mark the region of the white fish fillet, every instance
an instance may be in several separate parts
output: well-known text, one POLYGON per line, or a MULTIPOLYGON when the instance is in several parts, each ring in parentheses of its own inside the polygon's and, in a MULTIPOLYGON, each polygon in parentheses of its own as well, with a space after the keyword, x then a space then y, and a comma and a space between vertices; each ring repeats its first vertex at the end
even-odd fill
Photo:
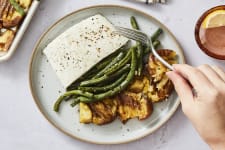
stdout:
POLYGON ((112 31, 115 30, 114 26, 105 18, 98 14, 84 20, 68 29, 51 42, 43 51, 55 71, 63 86, 66 88, 86 72, 92 67, 99 62, 104 58, 117 50, 126 43, 128 39, 122 36, 112 34, 112 31))

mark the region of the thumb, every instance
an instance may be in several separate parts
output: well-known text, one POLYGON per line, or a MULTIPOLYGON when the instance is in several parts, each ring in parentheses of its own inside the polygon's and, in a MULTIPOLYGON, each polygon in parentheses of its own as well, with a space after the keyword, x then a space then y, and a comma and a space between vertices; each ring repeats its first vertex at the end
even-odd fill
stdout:
POLYGON ((182 105, 183 106, 187 106, 191 105, 191 104, 193 101, 193 96, 192 92, 191 88, 192 89, 189 84, 182 76, 175 72, 173 71, 169 71, 171 72, 167 72, 166 74, 173 83, 176 91, 181 101, 182 105))

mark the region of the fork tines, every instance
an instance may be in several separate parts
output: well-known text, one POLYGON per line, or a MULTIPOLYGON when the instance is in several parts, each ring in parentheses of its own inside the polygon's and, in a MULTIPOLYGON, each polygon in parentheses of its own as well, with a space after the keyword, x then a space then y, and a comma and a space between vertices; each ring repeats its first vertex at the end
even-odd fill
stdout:
POLYGON ((147 43, 147 39, 148 39, 147 35, 146 35, 139 31, 134 29, 130 29, 116 26, 116 31, 113 32, 124 36, 130 39, 142 42, 143 43, 147 43))
POLYGON ((151 48, 152 52, 156 58, 171 70, 173 70, 173 67, 160 56, 156 51, 153 45, 151 38, 147 38, 149 37, 144 33, 140 31, 132 29, 121 27, 116 26, 116 31, 113 32, 116 33, 120 35, 124 36, 130 39, 142 42, 143 43, 144 43, 151 48))

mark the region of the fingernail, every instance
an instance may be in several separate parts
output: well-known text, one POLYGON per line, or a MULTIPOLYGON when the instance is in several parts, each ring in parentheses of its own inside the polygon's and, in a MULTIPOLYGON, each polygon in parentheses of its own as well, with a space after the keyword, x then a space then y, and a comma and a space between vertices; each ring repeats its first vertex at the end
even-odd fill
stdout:
POLYGON ((178 64, 172 64, 173 69, 175 70, 175 69, 177 65, 178 64))
POLYGON ((166 74, 169 78, 171 75, 172 71, 168 71, 167 73, 166 71, 166 74))

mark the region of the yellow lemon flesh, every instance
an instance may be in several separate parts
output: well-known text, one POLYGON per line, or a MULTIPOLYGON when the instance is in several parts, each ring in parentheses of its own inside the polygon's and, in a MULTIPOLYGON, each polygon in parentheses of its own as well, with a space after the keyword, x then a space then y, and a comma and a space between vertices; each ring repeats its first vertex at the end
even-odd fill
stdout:
POLYGON ((205 28, 212 28, 216 27, 225 26, 225 10, 217 10, 215 11, 214 11, 207 16, 204 20, 202 24, 202 27, 205 28))

